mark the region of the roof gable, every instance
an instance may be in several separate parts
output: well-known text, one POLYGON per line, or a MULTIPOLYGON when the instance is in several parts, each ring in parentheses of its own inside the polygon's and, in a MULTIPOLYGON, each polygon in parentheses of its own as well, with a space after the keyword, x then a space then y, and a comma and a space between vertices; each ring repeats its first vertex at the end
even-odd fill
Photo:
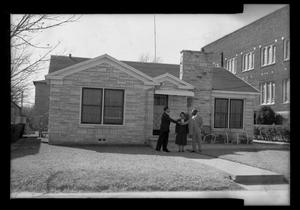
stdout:
MULTIPOLYGON (((134 68, 151 77, 155 77, 165 73, 168 73, 174 76, 179 78, 180 65, 175 64, 153 63, 144 62, 126 61, 120 61, 134 68)), ((50 61, 49 70, 48 74, 76 64, 89 60, 92 58, 74 57, 64 56, 60 56, 52 55, 50 61)))
POLYGON ((193 88, 195 87, 190 84, 168 73, 167 73, 160 75, 156 77, 154 77, 154 80, 159 83, 168 82, 169 82, 177 86, 178 88, 183 89, 195 89, 193 88))
POLYGON ((146 84, 150 84, 154 85, 155 83, 152 77, 149 76, 145 74, 122 62, 121 62, 107 54, 105 54, 98 57, 91 59, 87 59, 83 61, 64 68, 50 73, 46 75, 46 79, 62 79, 66 76, 91 68, 95 67, 103 63, 108 63, 113 66, 117 67, 119 70, 123 71, 136 78, 143 81, 146 84))

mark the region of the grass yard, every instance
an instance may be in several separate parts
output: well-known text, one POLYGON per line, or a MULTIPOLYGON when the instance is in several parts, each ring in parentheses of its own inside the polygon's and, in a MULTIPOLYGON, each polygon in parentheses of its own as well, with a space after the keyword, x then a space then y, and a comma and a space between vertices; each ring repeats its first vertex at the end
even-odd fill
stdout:
POLYGON ((78 147, 56 146, 41 143, 35 139, 23 139, 12 145, 11 154, 11 192, 18 192, 24 191, 35 192, 110 192, 133 191, 189 191, 212 190, 241 190, 241 187, 229 179, 229 175, 212 167, 200 164, 195 161, 188 159, 195 157, 200 159, 202 155, 189 153, 158 153, 149 147, 139 146, 86 146, 78 147))

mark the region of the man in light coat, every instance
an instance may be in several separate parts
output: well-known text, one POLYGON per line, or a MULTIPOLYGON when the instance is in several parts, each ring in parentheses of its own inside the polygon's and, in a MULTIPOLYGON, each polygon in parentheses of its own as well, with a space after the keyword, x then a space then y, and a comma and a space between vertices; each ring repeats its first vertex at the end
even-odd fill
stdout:
POLYGON ((198 146, 198 152, 201 152, 201 142, 202 136, 201 131, 203 122, 202 117, 198 114, 198 110, 194 109, 192 112, 192 116, 189 122, 189 134, 192 138, 192 151, 190 152, 196 152, 196 143, 198 146))

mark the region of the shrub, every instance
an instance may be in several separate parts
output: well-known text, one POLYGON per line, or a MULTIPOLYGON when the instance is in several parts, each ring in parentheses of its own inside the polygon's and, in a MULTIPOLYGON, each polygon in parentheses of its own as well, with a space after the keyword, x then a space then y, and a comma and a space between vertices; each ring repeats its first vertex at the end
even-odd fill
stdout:
POLYGON ((272 108, 268 106, 265 106, 261 107, 261 108, 256 115, 256 122, 257 124, 261 124, 270 125, 276 122, 276 117, 275 117, 276 115, 272 108))
POLYGON ((25 126, 25 124, 21 123, 17 124, 12 124, 11 127, 11 141, 12 143, 17 141, 17 140, 21 138, 24 132, 25 126))
POLYGON ((283 119, 284 119, 280 114, 276 114, 275 117, 275 124, 280 125, 283 123, 283 119))
POLYGON ((255 126, 254 129, 254 135, 255 139, 265 140, 270 141, 285 141, 289 142, 290 140, 290 130, 289 126, 277 126, 273 125, 271 126, 255 126))

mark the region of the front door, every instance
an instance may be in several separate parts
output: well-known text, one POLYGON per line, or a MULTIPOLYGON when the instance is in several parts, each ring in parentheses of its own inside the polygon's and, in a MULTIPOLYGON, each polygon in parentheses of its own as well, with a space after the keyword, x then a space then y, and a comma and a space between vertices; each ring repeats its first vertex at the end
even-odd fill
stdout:
POLYGON ((153 115, 154 113, 153 120, 153 135, 159 135, 159 132, 161 120, 161 115, 163 114, 164 110, 163 110, 165 106, 168 106, 168 95, 166 95, 154 94, 154 104, 153 115))

